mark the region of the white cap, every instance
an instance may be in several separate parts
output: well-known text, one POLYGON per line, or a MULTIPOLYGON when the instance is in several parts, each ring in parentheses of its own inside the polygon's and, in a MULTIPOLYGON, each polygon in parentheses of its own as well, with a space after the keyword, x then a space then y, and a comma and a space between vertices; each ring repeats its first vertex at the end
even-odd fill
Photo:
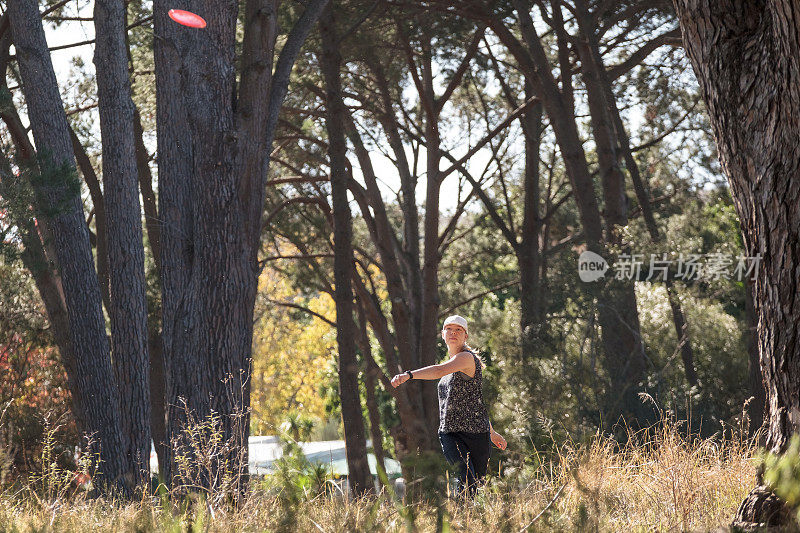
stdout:
POLYGON ((458 315, 453 315, 446 318, 443 324, 443 331, 447 325, 454 324, 461 326, 466 332, 468 332, 468 328, 466 319, 458 315))

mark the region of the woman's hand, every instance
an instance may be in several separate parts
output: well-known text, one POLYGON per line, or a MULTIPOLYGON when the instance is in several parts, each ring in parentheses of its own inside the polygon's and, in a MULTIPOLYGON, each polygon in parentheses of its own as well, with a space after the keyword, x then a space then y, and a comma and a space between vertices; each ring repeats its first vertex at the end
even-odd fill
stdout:
POLYGON ((507 446, 507 442, 500 434, 493 430, 490 433, 490 438, 492 443, 501 450, 505 450, 507 446))
POLYGON ((400 385, 411 379, 411 378, 407 373, 403 373, 394 376, 391 381, 391 385, 395 388, 396 388, 400 385))

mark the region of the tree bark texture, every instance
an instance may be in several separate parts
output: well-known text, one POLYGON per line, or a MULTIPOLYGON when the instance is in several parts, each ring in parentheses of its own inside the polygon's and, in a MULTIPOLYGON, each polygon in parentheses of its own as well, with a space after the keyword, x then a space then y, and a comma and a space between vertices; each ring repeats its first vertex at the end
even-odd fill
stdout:
POLYGON ((96 34, 95 63, 103 154, 102 158, 108 251, 111 306, 109 310, 112 336, 112 352, 117 384, 122 401, 120 413, 121 439, 128 462, 127 471, 132 486, 139 486, 149 479, 149 461, 151 448, 149 362, 144 254, 136 157, 134 123, 135 115, 128 72, 126 36, 126 8, 123 0, 96 0, 94 7, 94 17, 96 34))
POLYGON ((330 165, 330 179, 333 214, 334 246, 334 272, 338 355, 339 359, 339 389, 344 429, 350 491, 357 497, 373 490, 367 459, 365 431, 359 388, 359 369, 356 353, 356 326, 353 314, 353 296, 350 283, 355 273, 352 240, 352 222, 348 199, 348 178, 344 116, 346 112, 342 94, 340 72, 342 60, 338 47, 334 6, 331 1, 326 7, 320 20, 320 30, 322 41, 322 52, 320 60, 326 86, 326 119, 330 165))
POLYGON ((107 312, 110 312, 111 307, 109 281, 109 260, 108 253, 107 220, 105 202, 99 180, 91 161, 83 145, 71 125, 69 130, 77 165, 88 188, 95 217, 95 238, 90 241, 95 250, 97 274, 100 286, 102 299, 107 312))
MULTIPOLYGON (((199 2, 187 7, 205 16, 209 26, 201 33, 172 23, 166 15, 171 6, 154 3, 155 20, 156 54, 160 211, 164 225, 162 258, 163 294, 163 333, 168 411, 167 435, 179 452, 192 457, 197 450, 187 449, 181 437, 189 421, 204 421, 214 414, 219 414, 221 438, 239 452, 247 447, 243 424, 252 321, 246 303, 254 297, 255 277, 244 242, 244 212, 238 192, 237 147, 233 111, 236 10, 236 2, 199 2)), ((208 487, 219 481, 218 475, 206 480, 199 472, 195 483, 208 487)), ((225 460, 240 461, 239 457, 215 457, 214 472, 225 460)))
POLYGON ((82 406, 88 430, 94 434, 94 448, 102 462, 97 481, 117 483, 125 469, 125 457, 121 447, 119 422, 115 416, 119 411, 119 397, 114 378, 102 310, 100 290, 94 266, 78 188, 75 182, 75 163, 68 128, 39 13, 37 3, 31 0, 16 0, 8 5, 14 43, 16 48, 22 84, 39 159, 40 170, 45 177, 35 179, 38 206, 52 231, 58 266, 62 282, 76 364, 77 387, 82 391, 82 406))
MULTIPOLYGON (((162 270, 163 340, 166 373, 167 433, 170 442, 182 447, 181 435, 189 417, 202 420, 214 414, 219 415, 221 438, 230 447, 211 468, 213 480, 200 475, 196 482, 207 488, 217 482, 223 463, 235 464, 240 478, 246 480, 253 311, 257 286, 258 267, 257 260, 269 152, 280 106, 286 93, 290 72, 302 44, 326 1, 311 0, 291 31, 272 72, 279 0, 252 0, 246 1, 241 76, 237 94, 235 60, 238 2, 232 1, 195 0, 184 7, 202 15, 209 25, 201 32, 172 23, 167 14, 172 5, 162 0, 154 2, 155 49, 159 179, 159 211, 163 224, 161 266, 162 270)), ((176 473, 173 459, 168 478, 176 473)))
MULTIPOLYGON (((179 436, 187 420, 185 408, 198 410, 210 393, 199 381, 204 370, 192 343, 197 327, 197 300, 191 279, 194 258, 193 195, 194 186, 192 162, 193 154, 186 107, 182 92, 182 50, 187 46, 178 42, 178 37, 189 38, 181 27, 171 23, 167 13, 171 7, 165 3, 154 2, 154 32, 160 36, 154 43, 157 114, 157 140, 159 187, 158 203, 162 224, 162 335, 165 365, 165 395, 167 407, 167 440, 170 447, 179 445, 179 436)), ((172 480, 175 464, 172 457, 166 468, 168 482, 172 480)))
POLYGON ((761 264, 753 284, 753 301, 759 320, 757 333, 769 409, 768 447, 776 451, 781 451, 789 436, 800 429, 800 348, 796 324, 800 322, 800 299, 797 294, 800 277, 800 241, 797 236, 800 225, 800 182, 796 178, 800 157, 795 147, 800 134, 800 73, 797 68, 800 61, 799 31, 794 22, 800 13, 800 7, 787 0, 769 3, 736 1, 716 2, 682 0, 676 2, 686 47, 701 86, 713 127, 723 168, 729 180, 748 255, 762 254, 761 264))
MULTIPOLYGON (((800 6, 787 0, 773 2, 730 0, 715 2, 707 0, 676 0, 675 5, 678 13, 685 46, 700 84, 719 150, 722 167, 729 181, 736 209, 739 216, 747 255, 760 254, 762 258, 753 283, 753 301, 758 318, 757 339, 767 398, 767 447, 774 452, 782 452, 790 436, 800 431, 800 345, 797 325, 800 321, 800 267, 800 208, 800 181, 797 176, 800 160, 797 145, 800 134, 800 33, 796 22, 800 17, 800 6)), ((741 512, 736 518, 758 523, 760 516, 744 516, 741 512)))
MULTIPOLYGON (((59 353, 67 375, 67 381, 71 396, 73 414, 80 432, 87 432, 87 427, 81 405, 81 392, 77 384, 75 355, 70 337, 69 323, 62 285, 55 263, 55 253, 50 242, 48 247, 43 241, 44 233, 50 235, 44 219, 38 220, 29 219, 20 222, 21 236, 23 243, 23 251, 21 258, 25 266, 30 272, 45 307, 59 353)), ((22 123, 16 108, 12 106, 0 107, 0 117, 9 130, 17 157, 29 166, 35 164, 35 151, 22 123)), ((8 90, 5 75, 8 65, 11 36, 7 12, 0 23, 2 34, 0 41, 0 70, 4 75, 0 81, 0 89, 8 90)), ((5 191, 9 187, 21 185, 22 177, 16 176, 17 183, 1 180, 0 185, 5 191)), ((2 163, 9 180, 13 174, 9 160, 4 157, 2 163)))

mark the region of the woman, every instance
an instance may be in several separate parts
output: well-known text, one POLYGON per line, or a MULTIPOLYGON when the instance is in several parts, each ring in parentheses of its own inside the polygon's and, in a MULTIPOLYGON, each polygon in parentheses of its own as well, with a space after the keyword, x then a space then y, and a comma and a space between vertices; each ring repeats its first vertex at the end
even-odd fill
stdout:
POLYGON ((444 454, 449 463, 459 466, 459 490, 467 490, 470 496, 474 495, 478 483, 486 473, 489 459, 490 442, 503 451, 506 447, 506 440, 492 428, 482 396, 482 362, 466 343, 468 336, 467 320, 457 315, 447 317, 443 324, 442 337, 448 347, 449 361, 415 370, 408 370, 393 377, 391 383, 394 388, 412 379, 434 380, 439 379, 438 389, 440 422, 439 437, 444 454))

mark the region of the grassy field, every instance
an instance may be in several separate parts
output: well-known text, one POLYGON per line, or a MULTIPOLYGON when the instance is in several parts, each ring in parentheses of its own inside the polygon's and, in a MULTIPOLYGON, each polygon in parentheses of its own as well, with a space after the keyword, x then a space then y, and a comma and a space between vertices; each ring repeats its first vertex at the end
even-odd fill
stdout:
POLYGON ((311 532, 398 531, 468 531, 472 532, 519 531, 705 531, 728 526, 737 507, 753 485, 755 473, 755 449, 744 442, 688 440, 677 428, 671 426, 646 442, 618 449, 601 436, 586 445, 564 446, 549 460, 530 460, 535 466, 508 473, 501 479, 493 477, 473 502, 466 504, 447 499, 441 505, 425 504, 402 505, 386 493, 376 498, 353 501, 322 494, 282 490, 279 485, 254 487, 246 504, 236 512, 196 498, 183 499, 180 504, 161 504, 157 498, 146 498, 137 503, 122 504, 80 496, 66 496, 66 491, 26 487, 0 494, 0 532, 172 532, 307 531, 311 532))

